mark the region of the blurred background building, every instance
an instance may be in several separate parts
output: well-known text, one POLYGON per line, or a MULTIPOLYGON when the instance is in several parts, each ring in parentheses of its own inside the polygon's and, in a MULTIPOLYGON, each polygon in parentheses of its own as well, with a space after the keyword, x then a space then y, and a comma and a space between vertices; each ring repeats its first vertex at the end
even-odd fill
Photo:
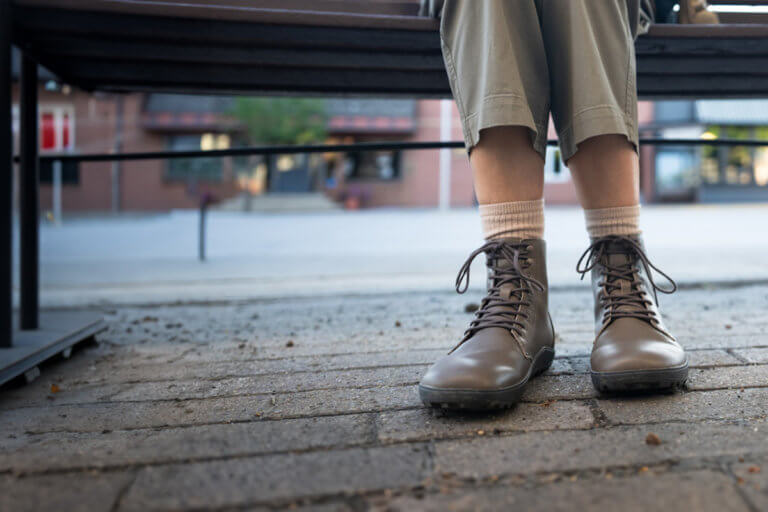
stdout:
MULTIPOLYGON (((257 157, 239 157, 63 164, 61 198, 64 212, 155 211, 197 207, 201 194, 213 194, 225 209, 246 210, 271 197, 305 198, 316 206, 357 208, 380 207, 436 207, 439 200, 440 176, 437 150, 257 157)), ((244 114, 240 100, 229 97, 134 94, 121 95, 94 93, 74 89, 43 70, 40 76, 40 142, 42 153, 97 153, 226 148, 274 142, 282 139, 260 140, 244 114)), ((768 148, 646 146, 641 149, 641 188, 644 202, 743 202, 768 200, 768 148)), ((306 108, 322 110, 321 127, 312 143, 343 143, 373 141, 440 141, 441 131, 441 100, 348 99, 306 100, 303 111, 286 110, 282 117, 303 116, 306 108)), ((643 136, 678 138, 739 138, 768 140, 768 100, 705 100, 640 102, 640 131, 643 136)), ((545 196, 548 204, 576 204, 574 187, 555 147, 551 147, 547 158, 545 196)), ((475 203, 467 157, 463 148, 451 151, 450 206, 469 207, 475 203)), ((51 165, 41 167, 41 208, 50 210, 53 200, 51 165)), ((454 107, 450 139, 461 140, 459 117, 454 107)), ((258 117, 263 110, 251 109, 249 115, 258 117)), ((556 137, 551 122, 549 138, 556 137)))

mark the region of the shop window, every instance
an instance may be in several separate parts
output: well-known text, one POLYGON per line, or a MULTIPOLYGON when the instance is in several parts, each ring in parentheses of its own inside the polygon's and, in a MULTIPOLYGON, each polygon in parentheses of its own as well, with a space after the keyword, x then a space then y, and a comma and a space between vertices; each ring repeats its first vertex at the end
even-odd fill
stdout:
MULTIPOLYGON (((177 158, 169 159, 166 167, 165 178, 169 180, 186 181, 200 181, 217 182, 222 180, 222 171, 223 163, 221 157, 211 158, 177 158)), ((168 149, 174 151, 184 151, 201 150, 205 151, 226 149, 230 148, 230 137, 226 134, 215 134, 207 133, 200 135, 176 135, 168 137, 168 149)))
POLYGON ((660 196, 673 196, 684 194, 696 185, 698 175, 694 150, 690 148, 670 146, 658 151, 655 158, 656 178, 656 187, 660 196))
POLYGON ((757 148, 754 161, 755 163, 754 174, 755 184, 759 186, 768 186, 768 148, 757 148))
POLYGON ((344 162, 344 173, 347 179, 376 180, 391 181, 399 178, 401 171, 401 152, 397 151, 373 151, 369 152, 352 153, 348 154, 344 162))
MULTIPOLYGON (((712 185, 725 185, 734 187, 755 186, 763 187, 768 186, 768 150, 764 148, 758 148, 743 146, 704 146, 701 151, 701 173, 702 183, 712 185)), ((713 138, 725 138, 737 140, 753 139, 768 139, 768 127, 721 126, 713 125, 706 128, 705 136, 713 138)))

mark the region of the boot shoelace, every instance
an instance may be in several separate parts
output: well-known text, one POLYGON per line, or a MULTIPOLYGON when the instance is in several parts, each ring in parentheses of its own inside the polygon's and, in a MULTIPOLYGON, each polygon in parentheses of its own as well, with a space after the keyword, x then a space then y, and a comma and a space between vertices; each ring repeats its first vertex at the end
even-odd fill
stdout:
POLYGON ((634 239, 627 236, 612 235, 597 239, 585 250, 577 264, 577 270, 581 275, 581 279, 599 264, 603 269, 603 278, 598 284, 602 289, 598 296, 604 311, 603 329, 615 319, 625 317, 643 320, 658 328, 660 323, 656 313, 650 306, 658 303, 657 292, 668 294, 676 292, 677 285, 670 277, 650 262, 641 245, 634 239), (641 280, 638 274, 639 269, 636 265, 637 260, 643 266, 652 289, 655 302, 651 302, 645 291, 640 286, 641 280), (670 283, 671 288, 663 288, 654 281, 652 271, 653 269, 670 283), (621 254, 627 256, 626 262, 619 264, 611 264, 609 258, 610 254, 621 254), (623 250, 607 250, 613 244, 619 245, 623 250), (623 286, 628 283, 628 287, 623 286))
POLYGON ((491 240, 471 253, 460 269, 456 279, 456 291, 461 294, 465 293, 469 287, 470 269, 473 261, 480 253, 485 253, 491 273, 491 283, 471 323, 455 350, 479 331, 486 328, 497 327, 510 331, 526 358, 530 358, 520 338, 525 327, 523 320, 529 317, 523 309, 532 305, 525 298, 532 290, 543 291, 544 285, 534 278, 525 275, 523 271, 530 266, 528 253, 530 246, 524 242, 516 243, 500 240, 491 240), (508 285, 514 286, 509 291, 509 298, 502 297, 502 287, 508 285), (506 266, 498 265, 500 260, 506 260, 510 264, 506 266))

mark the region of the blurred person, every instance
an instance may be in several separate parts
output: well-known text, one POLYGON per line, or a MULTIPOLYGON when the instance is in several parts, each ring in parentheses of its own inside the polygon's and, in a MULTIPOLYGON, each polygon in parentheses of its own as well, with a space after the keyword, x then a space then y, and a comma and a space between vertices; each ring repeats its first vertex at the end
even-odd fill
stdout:
MULTIPOLYGON (((707 0, 680 0, 679 5, 678 22, 682 24, 719 24, 719 18, 716 13, 709 11, 707 0)), ((672 0, 656 0, 656 9, 665 8, 672 0)), ((656 21, 659 22, 658 16, 656 21)))
POLYGON ((716 13, 709 11, 709 7, 706 0, 641 0, 641 33, 644 32, 643 28, 647 28, 647 24, 645 21, 657 23, 675 23, 676 21, 681 24, 719 24, 719 18, 716 13), (679 5, 679 10, 674 13, 674 6, 679 5))
POLYGON ((427 370, 418 388, 426 405, 478 409, 508 407, 519 400, 528 381, 548 368, 555 354, 555 332, 548 308, 548 290, 544 234, 543 172, 550 112, 557 130, 562 157, 570 170, 586 220, 589 244, 575 268, 584 276, 590 273, 594 300, 595 336, 591 357, 592 383, 603 392, 672 389, 687 380, 688 357, 664 324, 657 304, 657 292, 673 293, 676 284, 652 264, 644 248, 640 227, 638 141, 634 41, 640 20, 640 0, 430 0, 423 8, 440 17, 443 55, 453 94, 462 120, 463 134, 471 163, 485 244, 471 253, 457 275, 456 288, 460 294, 468 288, 471 262, 482 253, 487 258, 487 293, 457 347, 427 370), (665 277, 665 287, 656 282, 665 277))

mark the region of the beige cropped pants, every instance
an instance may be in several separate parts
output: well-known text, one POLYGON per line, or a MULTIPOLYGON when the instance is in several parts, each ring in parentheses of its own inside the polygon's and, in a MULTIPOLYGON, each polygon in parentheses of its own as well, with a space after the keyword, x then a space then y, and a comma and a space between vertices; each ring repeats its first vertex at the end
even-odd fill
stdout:
POLYGON ((575 154, 579 143, 591 137, 607 134, 624 134, 637 150, 638 141, 634 41, 637 31, 639 0, 445 0, 442 11, 441 32, 443 54, 453 94, 461 116, 465 142, 468 150, 477 144, 484 129, 496 126, 515 125, 529 127, 533 146, 541 155, 545 155, 549 116, 551 112, 559 139, 562 157, 566 161, 575 154))

